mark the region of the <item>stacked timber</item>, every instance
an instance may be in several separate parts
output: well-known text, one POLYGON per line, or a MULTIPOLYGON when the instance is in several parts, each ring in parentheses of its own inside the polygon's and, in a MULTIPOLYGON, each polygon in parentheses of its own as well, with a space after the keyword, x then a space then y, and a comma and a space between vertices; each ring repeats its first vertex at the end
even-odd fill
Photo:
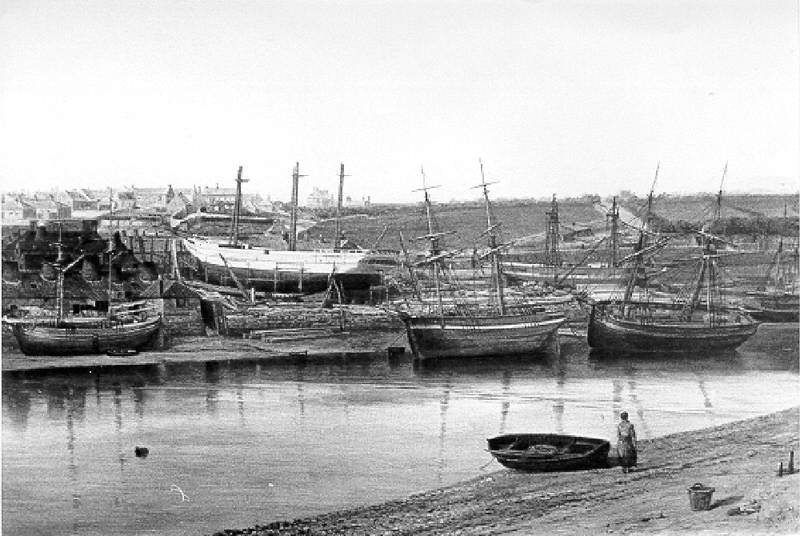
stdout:
POLYGON ((335 305, 329 308, 313 307, 291 304, 266 307, 254 307, 226 314, 226 335, 245 336, 255 332, 275 330, 292 330, 307 331, 336 329, 337 330, 377 330, 402 328, 402 324, 397 317, 377 308, 351 305, 335 305))

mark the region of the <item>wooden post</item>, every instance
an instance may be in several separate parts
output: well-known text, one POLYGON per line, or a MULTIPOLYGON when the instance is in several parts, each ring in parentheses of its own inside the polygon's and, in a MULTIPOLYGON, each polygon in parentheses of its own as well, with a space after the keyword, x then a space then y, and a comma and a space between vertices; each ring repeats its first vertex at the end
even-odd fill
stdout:
POLYGON ((794 465, 794 450, 790 451, 790 456, 788 468, 788 472, 789 474, 793 474, 795 472, 794 465))
POLYGON ((305 266, 301 265, 299 275, 299 279, 298 290, 301 294, 303 291, 303 283, 304 267, 305 266))

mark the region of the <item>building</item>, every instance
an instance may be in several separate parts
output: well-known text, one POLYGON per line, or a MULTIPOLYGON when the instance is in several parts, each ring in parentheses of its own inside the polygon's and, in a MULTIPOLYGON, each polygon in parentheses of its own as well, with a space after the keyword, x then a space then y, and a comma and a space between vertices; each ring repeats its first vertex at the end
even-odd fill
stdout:
POLYGON ((314 187, 311 194, 307 197, 306 206, 315 209, 328 209, 337 205, 333 195, 329 191, 320 189, 316 187, 314 187))
POLYGON ((201 306, 201 298, 198 292, 179 281, 160 279, 154 282, 141 293, 140 298, 145 299, 149 307, 155 312, 162 315, 163 334, 167 338, 178 336, 203 335, 205 331, 201 306))
POLYGON ((16 197, 2 195, 2 222, 5 224, 18 222, 23 219, 24 207, 22 202, 16 197))
POLYGON ((23 209, 23 219, 32 220, 44 220, 67 219, 72 217, 72 210, 70 205, 58 202, 52 199, 22 199, 23 209))

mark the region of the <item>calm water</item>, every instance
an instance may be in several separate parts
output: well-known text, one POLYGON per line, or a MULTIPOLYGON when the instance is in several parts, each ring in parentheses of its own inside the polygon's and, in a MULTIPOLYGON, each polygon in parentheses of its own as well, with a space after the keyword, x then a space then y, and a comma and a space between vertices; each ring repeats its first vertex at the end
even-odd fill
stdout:
POLYGON ((762 326, 757 343, 732 355, 667 361, 650 359, 593 359, 582 343, 564 344, 561 357, 446 363, 420 370, 407 358, 389 361, 386 357, 338 359, 334 362, 281 365, 242 362, 37 374, 3 375, 2 526, 4 534, 77 534, 83 535, 144 534, 205 534, 390 499, 469 478, 500 468, 485 451, 485 438, 507 431, 551 431, 612 438, 618 411, 628 409, 642 439, 714 425, 797 405, 797 328, 762 326), (133 447, 141 445, 151 449, 148 458, 136 458, 133 447))

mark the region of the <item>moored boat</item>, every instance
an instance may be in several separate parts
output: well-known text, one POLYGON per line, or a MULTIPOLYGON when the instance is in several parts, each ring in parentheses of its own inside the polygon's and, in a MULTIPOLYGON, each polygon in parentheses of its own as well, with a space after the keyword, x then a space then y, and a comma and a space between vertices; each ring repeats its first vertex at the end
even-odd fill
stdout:
POLYGON ((565 321, 564 315, 559 313, 533 312, 529 314, 519 314, 471 316, 442 316, 405 314, 401 316, 405 323, 410 347, 415 356, 420 359, 430 359, 452 357, 470 357, 529 354, 546 350, 554 343, 558 329, 565 321))
MULTIPOLYGON (((704 246, 699 269, 694 284, 686 287, 689 296, 675 296, 670 300, 633 300, 634 289, 638 286, 648 295, 650 274, 644 256, 653 254, 667 244, 668 239, 660 238, 650 245, 647 238, 655 234, 648 229, 652 208, 654 180, 648 198, 646 225, 640 232, 639 241, 633 253, 622 261, 632 261, 623 299, 597 302, 592 306, 587 333, 588 344, 594 350, 603 353, 665 354, 701 352, 710 353, 735 349, 756 333, 758 323, 743 311, 718 305, 719 291, 717 284, 718 258, 717 245, 727 243, 724 239, 711 235, 705 231, 698 231, 704 246)), ((717 216, 721 197, 721 189, 717 199, 717 216)))
POLYGON ((709 320, 708 314, 695 312, 689 317, 685 316, 683 305, 654 302, 629 302, 629 306, 638 308, 636 314, 623 315, 623 306, 618 302, 600 302, 592 305, 587 333, 589 346, 594 349, 612 353, 658 354, 667 353, 688 353, 704 351, 722 351, 736 349, 756 332, 758 323, 739 310, 717 308, 712 312, 713 320, 709 320))
POLYGON ((609 467, 608 454, 611 446, 608 440, 569 435, 553 434, 523 433, 525 434, 507 434, 488 439, 488 450, 495 459, 506 467, 522 471, 537 472, 570 471, 609 467))
POLYGON ((486 207, 487 220, 488 252, 483 256, 491 258, 493 287, 495 302, 492 306, 470 306, 456 303, 445 309, 441 292, 442 260, 450 255, 440 250, 439 241, 444 234, 434 231, 431 214, 431 204, 423 172, 423 187, 428 229, 428 234, 422 238, 430 241, 430 257, 421 263, 432 265, 438 305, 436 313, 404 312, 400 315, 405 324, 410 347, 415 357, 420 360, 455 357, 473 357, 530 354, 545 351, 558 342, 558 328, 567 320, 563 312, 549 312, 543 307, 522 304, 516 307, 508 307, 504 298, 503 277, 498 251, 502 246, 497 243, 496 230, 499 224, 494 223, 485 180, 481 163, 482 188, 486 207))
MULTIPOLYGON (((3 319, 4 323, 9 324, 22 352, 27 355, 72 355, 104 353, 122 348, 137 350, 150 342, 161 326, 161 315, 154 316, 143 308, 113 316, 113 308, 110 302, 106 318, 96 317, 72 317, 64 315, 64 303, 63 294, 65 273, 82 261, 84 254, 68 264, 63 261, 62 244, 59 243, 59 258, 53 267, 58 272, 57 283, 58 294, 56 316, 30 319, 3 319)), ((109 274, 109 287, 112 279, 109 274)), ((112 259, 110 254, 109 267, 112 259)))
POLYGON ((55 323, 49 325, 45 324, 17 323, 13 325, 13 332, 19 343, 21 351, 27 355, 72 355, 105 353, 120 348, 138 350, 150 342, 160 327, 161 321, 159 316, 142 321, 120 322, 113 321, 83 327, 79 326, 65 326, 55 323))

